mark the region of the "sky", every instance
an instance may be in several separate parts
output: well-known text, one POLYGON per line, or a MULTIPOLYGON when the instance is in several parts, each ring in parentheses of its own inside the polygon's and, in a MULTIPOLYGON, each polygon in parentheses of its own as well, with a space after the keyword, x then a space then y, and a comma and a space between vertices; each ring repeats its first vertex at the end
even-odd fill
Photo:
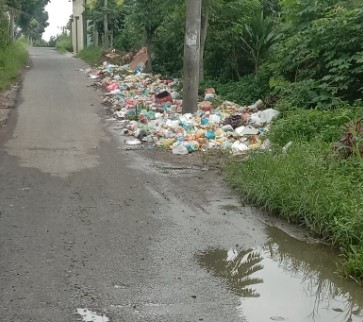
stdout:
POLYGON ((44 38, 47 42, 51 36, 55 36, 61 33, 62 29, 60 29, 68 23, 69 17, 72 13, 72 2, 68 0, 52 0, 45 8, 48 13, 49 17, 48 21, 49 25, 43 34, 43 40, 44 38))

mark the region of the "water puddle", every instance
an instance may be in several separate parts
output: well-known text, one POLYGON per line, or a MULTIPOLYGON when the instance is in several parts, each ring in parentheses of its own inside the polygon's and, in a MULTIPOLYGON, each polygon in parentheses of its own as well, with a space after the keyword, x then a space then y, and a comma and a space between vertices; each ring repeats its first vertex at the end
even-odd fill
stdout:
POLYGON ((79 308, 77 309, 77 313, 81 316, 83 321, 86 322, 108 322, 110 321, 109 318, 104 315, 98 315, 98 314, 87 309, 79 308))
POLYGON ((266 232, 269 238, 268 242, 261 247, 246 250, 238 248, 230 249, 211 249, 197 254, 198 263, 214 276, 224 278, 227 287, 231 292, 240 297, 241 305, 237 308, 241 315, 246 318, 248 322, 273 321, 316 322, 363 322, 363 289, 352 281, 343 278, 336 274, 338 261, 336 255, 326 246, 306 243, 293 238, 276 228, 268 227, 266 232))

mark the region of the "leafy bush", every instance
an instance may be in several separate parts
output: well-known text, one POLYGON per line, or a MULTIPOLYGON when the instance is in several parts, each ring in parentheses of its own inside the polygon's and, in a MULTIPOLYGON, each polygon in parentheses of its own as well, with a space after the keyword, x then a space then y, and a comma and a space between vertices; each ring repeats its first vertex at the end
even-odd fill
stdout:
POLYGON ((342 137, 339 142, 334 145, 334 148, 338 157, 346 159, 354 157, 352 158, 359 158, 363 163, 363 116, 362 118, 354 120, 344 125, 342 128, 344 132, 342 137))
MULTIPOLYGON (((277 70, 296 86, 298 90, 302 87, 308 90, 304 92, 304 101, 309 105, 329 101, 329 97, 335 96, 347 100, 354 100, 361 97, 363 90, 363 26, 361 22, 363 18, 363 8, 352 9, 348 3, 339 2, 335 0, 319 1, 319 6, 313 6, 307 10, 308 4, 300 2, 294 17, 287 15, 284 19, 291 19, 292 25, 285 25, 286 32, 275 57, 277 70), (305 15, 303 22, 298 19, 305 15)), ((296 107, 301 107, 298 103, 296 107)), ((287 14, 286 10, 282 13, 287 14)))
POLYGON ((64 53, 68 51, 68 52, 72 52, 73 50, 72 41, 71 37, 65 34, 63 34, 58 37, 56 41, 56 49, 61 52, 64 53))
POLYGON ((9 37, 9 29, 8 18, 5 13, 5 5, 3 0, 0 0, 0 49, 3 48, 4 48, 8 45, 10 40, 9 37))
POLYGON ((249 105, 253 103, 259 99, 264 99, 268 94, 269 92, 268 77, 261 74, 261 75, 258 79, 253 75, 249 75, 242 77, 240 81, 236 82, 221 83, 217 81, 207 81, 203 82, 200 86, 202 90, 209 87, 214 87, 218 95, 224 99, 232 101, 242 105, 249 105))
POLYGON ((12 84, 15 79, 19 76, 20 71, 26 62, 28 58, 26 47, 26 43, 21 40, 12 43, 8 46, 4 48, 0 48, 0 90, 7 87, 12 84))
POLYGON ((284 113, 284 117, 277 120, 273 123, 269 136, 272 142, 278 145, 282 146, 289 142, 298 140, 309 141, 319 138, 324 142, 331 143, 341 137, 342 133, 341 126, 360 115, 363 116, 363 108, 343 108, 332 111, 322 110, 301 110, 291 111, 284 113))
POLYGON ((47 47, 49 46, 48 42, 42 39, 38 39, 33 41, 33 46, 36 47, 47 47))
POLYGON ((82 59, 90 65, 94 65, 100 63, 102 55, 102 47, 95 46, 92 46, 85 48, 78 53, 77 56, 78 57, 82 59))
POLYGON ((249 59, 249 55, 243 50, 244 44, 241 38, 246 25, 250 24, 252 19, 260 15, 262 7, 260 1, 252 0, 245 1, 237 0, 223 0, 219 1, 206 1, 211 4, 209 25, 204 57, 205 76, 215 79, 222 79, 223 81, 234 80, 238 80, 245 75, 254 72, 254 66, 249 59))
POLYGON ((118 33, 114 36, 114 47, 119 50, 122 51, 132 51, 133 49, 142 47, 142 42, 139 40, 142 39, 136 30, 130 26, 126 26, 126 28, 122 29, 122 31, 118 33))
POLYGON ((169 19, 168 24, 168 28, 163 26, 159 28, 155 36, 155 39, 153 47, 153 53, 155 54, 155 58, 153 61, 153 70, 158 73, 162 73, 164 75, 169 75, 179 77, 182 75, 183 67, 184 43, 184 34, 183 21, 169 19))
POLYGON ((312 79, 307 79, 300 81, 290 82, 280 77, 272 78, 269 81, 272 95, 277 98, 277 102, 275 108, 282 112, 292 110, 317 108, 331 110, 341 107, 345 103, 338 97, 333 95, 328 85, 312 79))

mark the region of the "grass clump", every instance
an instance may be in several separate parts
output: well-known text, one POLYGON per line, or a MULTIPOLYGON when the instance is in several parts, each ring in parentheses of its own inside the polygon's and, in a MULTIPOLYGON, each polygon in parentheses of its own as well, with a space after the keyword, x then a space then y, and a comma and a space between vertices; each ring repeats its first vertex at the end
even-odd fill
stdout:
POLYGON ((28 58, 28 55, 25 42, 21 40, 18 40, 3 48, 0 48, 0 90, 9 87, 17 78, 22 68, 25 64, 28 58))
POLYGON ((328 143, 338 140, 341 134, 341 126, 358 117, 363 117, 363 108, 341 108, 333 111, 325 110, 303 110, 289 111, 284 113, 282 118, 275 121, 273 125, 273 129, 269 136, 272 142, 281 146, 285 145, 290 141, 300 140, 307 141, 318 139, 328 143))
POLYGON ((71 37, 65 34, 59 35, 56 41, 56 49, 60 52, 62 53, 71 52, 73 51, 72 41, 71 37))
POLYGON ((79 52, 77 56, 86 62, 90 65, 95 65, 100 63, 101 62, 102 52, 102 47, 96 46, 92 46, 85 48, 79 52))
POLYGON ((286 114, 284 118, 277 120, 273 126, 270 135, 274 145, 273 151, 251 155, 249 159, 242 161, 233 161, 227 166, 226 173, 228 181, 249 200, 266 209, 277 211, 284 218, 290 222, 305 226, 319 237, 329 241, 340 249, 344 256, 346 273, 358 281, 363 283, 363 158, 358 149, 351 149, 351 146, 358 146, 362 141, 363 131, 358 133, 359 122, 351 121, 355 126, 340 127, 358 114, 362 115, 362 110, 342 110, 335 111, 298 111, 286 114), (284 153, 281 148, 288 141, 293 141, 293 145, 284 153), (332 144, 335 139, 339 143, 332 144))

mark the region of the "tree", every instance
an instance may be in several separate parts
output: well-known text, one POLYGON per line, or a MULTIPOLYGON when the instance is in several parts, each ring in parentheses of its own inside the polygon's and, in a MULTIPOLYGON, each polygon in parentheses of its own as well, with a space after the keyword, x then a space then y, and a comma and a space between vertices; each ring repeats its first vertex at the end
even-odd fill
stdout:
POLYGON ((130 17, 129 22, 133 24, 137 28, 141 28, 144 35, 144 45, 147 49, 148 55, 148 70, 152 71, 152 44, 155 33, 167 18, 170 12, 174 5, 178 3, 178 1, 166 0, 135 0, 129 3, 130 10, 130 17))
POLYGON ((183 113, 192 113, 196 111, 198 102, 199 74, 200 52, 200 41, 201 19, 201 12, 202 0, 187 0, 186 5, 186 25, 185 32, 184 55, 184 66, 183 99, 183 113))
POLYGON ((183 70, 184 43, 185 31, 185 3, 183 2, 179 5, 175 5, 169 12, 168 19, 156 30, 153 42, 153 71, 166 75, 177 77, 181 77, 183 70))
POLYGON ((0 0, 0 49, 4 47, 8 44, 9 40, 9 25, 8 18, 5 12, 6 12, 6 8, 4 0, 0 0))
POLYGON ((199 75, 199 81, 203 81, 204 79, 204 57, 205 45, 208 32, 209 20, 210 13, 212 4, 212 0, 202 0, 201 25, 200 46, 200 54, 199 75))
POLYGON ((342 106, 342 101, 352 102, 362 97, 363 91, 363 24, 363 7, 356 2, 352 1, 325 0, 319 1, 307 0, 303 3, 297 0, 283 0, 282 5, 281 24, 282 36, 278 45, 269 59, 266 67, 273 71, 274 76, 269 83, 273 90, 275 97, 280 98, 277 107, 282 110, 301 108, 323 108, 332 109, 342 106))
POLYGON ((255 17, 249 24, 245 25, 245 29, 241 37, 243 44, 242 48, 247 54, 253 63, 256 77, 258 76, 259 68, 262 60, 266 55, 270 49, 274 46, 280 37, 280 34, 276 31, 274 22, 271 17, 265 17, 262 10, 260 15, 255 17))
POLYGON ((102 40, 103 40, 102 45, 108 48, 114 45, 108 41, 113 39, 114 32, 118 29, 119 21, 123 19, 122 13, 124 5, 124 0, 92 0, 87 2, 85 9, 86 15, 88 19, 92 21, 93 35, 93 41, 96 46, 98 43, 98 36, 99 34, 103 35, 102 40))
POLYGON ((241 35, 244 31, 245 25, 249 23, 253 18, 261 12, 261 4, 259 0, 213 0, 209 16, 209 21, 208 36, 206 41, 204 57, 204 68, 206 69, 208 77, 223 79, 240 79, 242 75, 253 72, 253 67, 242 48, 241 35))
POLYGON ((280 1, 278 0, 261 0, 262 8, 265 16, 276 16, 280 14, 281 10, 280 1))
MULTIPOLYGON (((6 0, 5 2, 7 7, 10 11, 11 17, 15 17, 15 22, 20 28, 22 33, 28 37, 40 39, 42 34, 47 26, 48 15, 46 11, 45 12, 45 7, 50 0, 6 0), (37 22, 37 23, 33 20, 34 18, 37 22)), ((13 33, 11 30, 10 32, 12 35, 13 33)))

